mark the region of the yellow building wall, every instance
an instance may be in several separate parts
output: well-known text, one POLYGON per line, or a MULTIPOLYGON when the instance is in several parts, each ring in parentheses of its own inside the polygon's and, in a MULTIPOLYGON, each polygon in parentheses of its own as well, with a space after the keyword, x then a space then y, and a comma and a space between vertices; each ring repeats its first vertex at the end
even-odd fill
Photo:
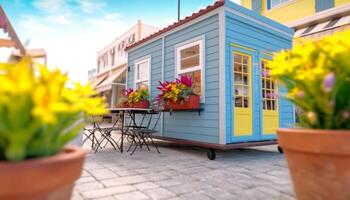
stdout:
POLYGON ((335 0, 335 6, 338 6, 350 3, 350 0, 335 0))
MULTIPOLYGON (((262 0, 262 9, 260 14, 272 19, 281 23, 289 23, 296 20, 315 14, 315 0, 293 0, 291 1, 274 8, 267 10, 266 7, 267 3, 265 2, 268 0, 262 0)), ((241 0, 241 5, 247 8, 251 9, 251 0, 241 0)), ((338 6, 350 3, 350 0, 335 0, 335 6, 338 6)))

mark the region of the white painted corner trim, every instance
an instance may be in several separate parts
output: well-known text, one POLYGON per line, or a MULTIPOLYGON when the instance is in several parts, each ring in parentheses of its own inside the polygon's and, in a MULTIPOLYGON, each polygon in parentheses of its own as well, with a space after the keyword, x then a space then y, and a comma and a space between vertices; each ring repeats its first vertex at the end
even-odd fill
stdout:
POLYGON ((225 83, 226 85, 225 60, 225 54, 226 46, 225 42, 226 38, 225 31, 225 7, 222 7, 219 12, 219 143, 222 144, 226 144, 226 94, 226 90, 225 83))

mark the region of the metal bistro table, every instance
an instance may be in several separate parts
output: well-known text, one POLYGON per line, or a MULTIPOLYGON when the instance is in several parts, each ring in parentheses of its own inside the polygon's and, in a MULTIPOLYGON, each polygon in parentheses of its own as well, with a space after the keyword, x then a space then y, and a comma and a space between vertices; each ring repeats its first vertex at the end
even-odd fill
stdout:
POLYGON ((120 115, 121 123, 121 137, 120 150, 122 154, 123 152, 124 141, 124 137, 127 133, 129 128, 125 128, 125 117, 129 116, 131 121, 135 127, 136 125, 136 114, 146 114, 151 112, 152 110, 153 109, 135 108, 110 108, 108 109, 111 114, 118 114, 120 115))

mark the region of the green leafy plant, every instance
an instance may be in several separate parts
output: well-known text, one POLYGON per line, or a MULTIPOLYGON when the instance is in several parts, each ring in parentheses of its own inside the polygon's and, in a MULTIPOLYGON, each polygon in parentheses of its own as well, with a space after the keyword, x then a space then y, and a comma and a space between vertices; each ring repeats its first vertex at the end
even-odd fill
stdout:
POLYGON ((104 102, 102 98, 91 98, 95 93, 90 86, 84 86, 80 84, 76 84, 71 88, 66 87, 68 77, 57 69, 50 71, 47 67, 34 64, 28 57, 17 63, 4 63, 0 64, 0 160, 19 161, 26 159, 53 155, 59 152, 65 144, 75 137, 80 131, 84 124, 83 113, 90 115, 98 115, 106 113, 104 102))
POLYGON ((276 55, 271 63, 272 70, 271 75, 286 88, 288 92, 285 97, 301 109, 300 120, 300 126, 308 128, 325 129, 350 129, 350 38, 350 30, 327 37, 318 41, 302 41, 290 51, 283 51, 276 55))

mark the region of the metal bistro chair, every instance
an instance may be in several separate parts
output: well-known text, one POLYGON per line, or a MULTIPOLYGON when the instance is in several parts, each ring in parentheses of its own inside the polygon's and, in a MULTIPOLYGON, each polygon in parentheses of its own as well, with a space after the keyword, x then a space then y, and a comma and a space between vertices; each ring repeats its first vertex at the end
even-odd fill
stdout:
POLYGON ((90 117, 85 117, 85 121, 90 124, 92 124, 92 127, 84 127, 82 133, 84 137, 85 135, 85 139, 83 139, 83 141, 82 145, 84 146, 85 142, 90 141, 91 141, 91 148, 94 148, 96 142, 97 144, 98 140, 96 136, 96 130, 97 132, 96 125, 97 121, 99 121, 103 120, 101 116, 92 116, 90 117))
MULTIPOLYGON (((118 127, 117 126, 118 122, 120 118, 116 118, 118 119, 112 124, 114 125, 106 127, 101 127, 97 122, 96 125, 96 131, 101 133, 101 137, 97 142, 96 146, 95 153, 100 149, 102 149, 102 146, 105 147, 108 143, 112 145, 115 150, 119 149, 120 151, 120 148, 117 141, 116 142, 112 136, 112 131, 119 131, 122 129, 118 127), (102 144, 105 140, 105 144, 103 146, 102 144)), ((105 119, 111 119, 112 117, 108 115, 107 115, 103 117, 105 121, 105 119)))
POLYGON ((106 115, 101 117, 95 118, 97 117, 92 117, 93 128, 84 128, 83 133, 86 137, 83 142, 83 144, 88 140, 92 141, 92 146, 91 144, 92 149, 95 149, 95 153, 100 149, 104 148, 109 143, 112 145, 115 150, 120 149, 119 145, 118 144, 112 137, 112 131, 120 130, 121 129, 117 127, 117 124, 119 120, 119 118, 114 122, 112 126, 107 127, 103 127, 97 122, 99 121, 103 122, 107 119, 111 119, 111 116, 106 115), (100 138, 98 139, 97 135, 95 134, 100 133, 100 138), (103 144, 104 140, 105 142, 104 146, 103 144), (98 119, 102 118, 102 120, 98 119))
POLYGON ((128 132, 131 143, 127 151, 128 152, 130 151, 133 146, 134 146, 133 150, 130 155, 133 155, 139 145, 141 149, 143 144, 147 147, 148 151, 150 151, 149 144, 150 143, 155 147, 158 153, 160 153, 160 152, 152 137, 153 134, 157 133, 156 129, 159 121, 160 120, 161 112, 157 111, 150 111, 152 112, 144 113, 140 123, 140 126, 134 125, 130 126, 129 128, 130 128, 128 132))

